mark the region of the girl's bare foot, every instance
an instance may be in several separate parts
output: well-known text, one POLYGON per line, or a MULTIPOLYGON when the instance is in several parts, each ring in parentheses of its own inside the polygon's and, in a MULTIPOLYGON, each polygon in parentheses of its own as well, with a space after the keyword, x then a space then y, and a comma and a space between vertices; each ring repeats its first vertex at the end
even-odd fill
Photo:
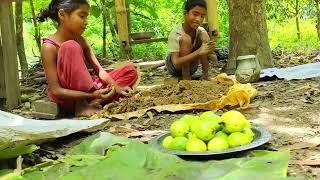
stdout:
POLYGON ((101 104, 105 101, 101 99, 95 99, 89 102, 89 106, 93 106, 97 108, 102 108, 101 104))
POLYGON ((102 111, 101 109, 94 106, 89 105, 87 101, 85 100, 81 100, 83 101, 77 101, 76 103, 75 112, 75 116, 78 117, 89 117, 96 114, 100 113, 102 111))

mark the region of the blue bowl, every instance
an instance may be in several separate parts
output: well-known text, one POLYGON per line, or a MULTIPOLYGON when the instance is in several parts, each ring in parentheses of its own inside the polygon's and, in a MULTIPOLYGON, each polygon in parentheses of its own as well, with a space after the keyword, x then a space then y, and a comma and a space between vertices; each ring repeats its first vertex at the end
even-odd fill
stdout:
POLYGON ((173 150, 166 149, 162 146, 162 142, 164 138, 170 135, 170 133, 168 132, 161 134, 152 140, 150 143, 153 147, 165 153, 172 154, 180 156, 201 156, 220 155, 224 155, 231 154, 236 152, 240 152, 252 149, 260 146, 268 142, 271 138, 271 134, 265 129, 256 127, 252 127, 252 131, 253 131, 255 135, 253 141, 249 144, 228 149, 220 151, 215 151, 195 152, 189 152, 185 151, 173 150))

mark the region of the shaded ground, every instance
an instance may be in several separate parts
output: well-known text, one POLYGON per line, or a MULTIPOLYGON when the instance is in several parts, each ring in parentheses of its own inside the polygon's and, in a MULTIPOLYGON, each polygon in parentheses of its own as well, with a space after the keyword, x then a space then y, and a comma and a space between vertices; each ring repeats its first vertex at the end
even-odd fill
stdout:
MULTIPOLYGON (((320 104, 320 78, 313 78, 313 79, 294 81, 287 81, 281 80, 255 83, 252 85, 258 89, 258 96, 254 99, 249 109, 243 111, 246 115, 253 125, 268 129, 272 134, 272 140, 268 143, 258 149, 275 150, 280 147, 306 141, 318 135, 320 131, 320 114, 319 110, 320 104)), ((181 82, 180 84, 169 84, 160 89, 155 90, 153 93, 147 92, 139 94, 143 97, 149 96, 149 100, 145 99, 136 100, 144 106, 149 106, 153 104, 161 104, 161 102, 154 102, 154 97, 163 97, 162 101, 166 101, 166 97, 173 97, 174 94, 180 94, 181 96, 171 101, 174 102, 182 100, 185 102, 204 101, 208 98, 219 97, 219 92, 224 92, 224 89, 216 89, 214 85, 204 82, 192 83, 181 82), (181 91, 181 89, 187 90, 188 93, 182 95, 181 91)), ((142 117, 133 119, 126 121, 111 122, 107 128, 118 126, 124 126, 140 130, 167 130, 171 122, 187 113, 194 114, 201 113, 195 111, 176 114, 171 114, 150 112, 142 117)), ((88 135, 86 134, 75 134, 75 135, 59 139, 55 142, 44 144, 38 152, 26 157, 28 165, 34 163, 44 158, 55 159, 64 154, 66 150, 88 135)), ((289 55, 275 55, 277 67, 285 67, 305 63, 307 59, 311 62, 315 62, 319 60, 319 53, 315 52, 314 54, 310 55, 293 54, 289 55)), ((289 176, 297 176, 306 179, 320 179, 320 166, 289 165, 289 176)), ((156 70, 143 73, 142 79, 143 85, 151 85, 163 83, 163 79, 170 76, 161 67, 156 70)), ((320 159, 320 147, 291 150, 291 160, 320 159)), ((129 109, 140 107, 134 102, 129 102, 135 106, 128 105, 128 101, 124 100, 117 104, 122 104, 125 108, 129 109)), ((219 64, 210 70, 212 74, 217 74, 224 63, 219 61, 219 64)), ((29 112, 24 103, 23 108, 15 111, 18 113, 27 116, 29 112)), ((42 83, 35 93, 37 94, 46 91, 40 88, 45 88, 42 83)), ((110 106, 111 110, 118 111, 117 108, 110 106)), ((219 111, 218 115, 224 111, 219 111)))

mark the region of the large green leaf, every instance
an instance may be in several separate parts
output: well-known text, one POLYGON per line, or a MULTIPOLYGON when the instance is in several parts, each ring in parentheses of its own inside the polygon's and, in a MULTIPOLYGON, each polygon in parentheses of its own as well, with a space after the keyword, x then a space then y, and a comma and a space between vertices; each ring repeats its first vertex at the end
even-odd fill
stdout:
POLYGON ((0 172, 0 177, 1 177, 8 174, 12 173, 14 171, 11 169, 1 169, 0 172))
POLYGON ((83 154, 90 155, 105 155, 105 150, 109 149, 112 146, 117 144, 120 145, 125 145, 134 140, 131 140, 125 137, 115 136, 109 133, 103 132, 96 134, 89 137, 84 140, 78 145, 72 148, 68 153, 68 155, 79 155, 83 154))
POLYGON ((28 154, 33 152, 39 149, 39 147, 35 145, 18 145, 18 146, 11 148, 7 148, 0 151, 0 159, 6 159, 15 158, 19 156, 19 155, 28 154))
POLYGON ((260 151, 253 151, 253 156, 242 158, 231 159, 219 161, 197 162, 187 161, 183 160, 176 156, 160 152, 150 146, 138 141, 112 135, 108 133, 101 133, 92 136, 86 139, 67 154, 67 158, 63 162, 45 169, 24 175, 26 179, 61 179, 74 180, 88 179, 92 180, 109 179, 185 179, 219 179, 223 180, 240 179, 271 179, 279 179, 286 178, 289 156, 289 151, 278 152, 260 151), (115 147, 115 145, 119 145, 110 154, 108 151, 107 156, 100 155, 102 149, 115 147))
POLYGON ((127 147, 121 148, 112 153, 110 157, 93 166, 89 166, 85 168, 76 170, 61 179, 76 179, 79 177, 89 177, 92 179, 106 178, 117 179, 170 179, 246 179, 249 177, 254 177, 254 179, 277 179, 286 176, 287 166, 288 166, 289 154, 288 152, 269 152, 262 156, 247 158, 233 159, 221 161, 210 161, 205 163, 201 162, 193 162, 185 161, 175 156, 161 153, 140 142, 131 142, 127 147))
POLYGON ((10 140, 6 139, 0 139, 0 151, 11 146, 11 145, 14 143, 10 142, 10 140))

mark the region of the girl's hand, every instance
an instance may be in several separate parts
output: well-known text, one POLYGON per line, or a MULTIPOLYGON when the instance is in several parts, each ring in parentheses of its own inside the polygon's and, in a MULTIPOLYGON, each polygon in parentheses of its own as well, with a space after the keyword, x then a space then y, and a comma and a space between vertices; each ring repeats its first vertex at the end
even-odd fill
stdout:
POLYGON ((115 88, 113 88, 107 87, 109 88, 101 89, 97 90, 93 92, 93 96, 97 99, 102 99, 107 100, 114 96, 116 92, 115 93, 115 88))
POLYGON ((110 86, 114 88, 116 93, 120 94, 121 95, 127 96, 131 96, 133 92, 133 91, 130 87, 126 86, 127 87, 121 87, 116 84, 117 83, 113 81, 113 80, 108 73, 103 70, 99 71, 99 78, 104 81, 108 84, 110 84, 107 86, 110 86))
POLYGON ((123 95, 129 97, 127 96, 132 96, 133 92, 133 91, 130 87, 126 86, 127 87, 121 87, 116 85, 115 87, 115 91, 119 94, 123 95))
POLYGON ((100 70, 98 75, 100 79, 109 84, 111 83, 109 82, 113 80, 112 79, 109 74, 105 71, 104 70, 100 70))
POLYGON ((203 43, 201 47, 199 49, 199 54, 200 56, 209 54, 210 53, 214 52, 215 46, 214 41, 210 40, 212 41, 209 41, 205 43, 203 43))

